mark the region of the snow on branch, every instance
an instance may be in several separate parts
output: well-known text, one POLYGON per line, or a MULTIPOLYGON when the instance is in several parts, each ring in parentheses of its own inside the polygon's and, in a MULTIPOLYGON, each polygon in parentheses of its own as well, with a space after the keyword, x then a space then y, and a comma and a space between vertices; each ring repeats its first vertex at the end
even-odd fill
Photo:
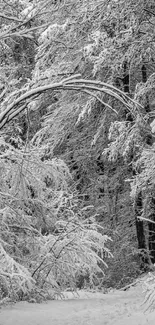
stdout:
POLYGON ((14 21, 18 22, 22 22, 23 21, 15 17, 10 16, 0 13, 0 17, 5 19, 14 21))
MULTIPOLYGON (((7 108, 3 110, 3 102, 2 105, 2 110, 0 114, 0 129, 8 122, 11 120, 27 107, 27 100, 35 96, 35 97, 47 91, 52 90, 60 89, 65 90, 75 90, 81 92, 81 91, 93 96, 103 104, 103 101, 95 93, 102 93, 114 98, 120 102, 134 115, 136 110, 140 108, 141 106, 139 103, 129 97, 123 92, 115 87, 109 84, 102 82, 93 80, 77 79, 81 76, 79 75, 74 75, 61 81, 60 82, 38 87, 30 90, 26 92, 20 96, 16 98, 12 98, 12 102, 7 108)), ((110 110, 115 111, 109 104, 104 103, 110 110)))
POLYGON ((0 281, 4 280, 3 281, 3 283, 8 290, 13 290, 15 295, 19 289, 20 288, 23 293, 24 293, 28 292, 32 290, 35 283, 35 282, 28 270, 25 267, 18 263, 10 256, 8 254, 4 249, 1 243, 0 244, 0 281))

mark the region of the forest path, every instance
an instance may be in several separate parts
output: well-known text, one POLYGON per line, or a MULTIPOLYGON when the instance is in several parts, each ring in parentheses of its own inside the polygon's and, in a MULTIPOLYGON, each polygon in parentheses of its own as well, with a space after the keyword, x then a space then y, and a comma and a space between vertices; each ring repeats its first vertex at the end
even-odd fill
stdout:
POLYGON ((3 307, 0 311, 0 325, 132 325, 151 325, 155 324, 155 312, 149 313, 145 313, 142 304, 144 297, 141 286, 137 285, 136 287, 131 288, 127 291, 120 291, 110 292, 109 294, 95 293, 80 291, 77 299, 69 292, 66 293, 66 300, 47 301, 47 303, 35 304, 37 303, 32 304, 25 302, 20 302, 11 306, 3 307))

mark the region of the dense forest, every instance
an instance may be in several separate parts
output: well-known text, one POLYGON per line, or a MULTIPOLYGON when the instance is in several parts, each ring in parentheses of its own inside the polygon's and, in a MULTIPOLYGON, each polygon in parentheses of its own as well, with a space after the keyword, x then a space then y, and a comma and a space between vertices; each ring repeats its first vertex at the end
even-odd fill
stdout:
POLYGON ((4 0, 0 0, 0 231, 0 298, 23 299, 56 297, 66 288, 73 290, 87 286, 93 288, 120 288, 131 282, 142 273, 154 270, 155 257, 155 96, 155 0, 4 0))

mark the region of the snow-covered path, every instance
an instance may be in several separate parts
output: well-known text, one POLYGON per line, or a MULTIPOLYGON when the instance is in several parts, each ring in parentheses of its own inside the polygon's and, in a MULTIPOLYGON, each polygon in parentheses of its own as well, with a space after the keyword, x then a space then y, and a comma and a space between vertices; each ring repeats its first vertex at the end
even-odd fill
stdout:
POLYGON ((142 290, 140 286, 138 286, 124 292, 116 291, 108 294, 94 293, 88 293, 80 291, 78 298, 73 297, 72 293, 66 293, 66 300, 49 301, 46 303, 36 304, 32 304, 25 302, 21 302, 11 306, 3 307, 0 311, 0 325, 155 325, 155 312, 149 313, 144 313, 143 308, 141 304, 143 300, 142 290))

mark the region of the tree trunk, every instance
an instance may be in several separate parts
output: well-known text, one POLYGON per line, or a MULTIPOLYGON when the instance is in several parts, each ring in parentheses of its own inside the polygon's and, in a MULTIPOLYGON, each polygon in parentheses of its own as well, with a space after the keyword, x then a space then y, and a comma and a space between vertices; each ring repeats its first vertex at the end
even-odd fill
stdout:
MULTIPOLYGON (((130 80, 129 69, 129 65, 127 61, 125 61, 123 65, 123 78, 121 79, 123 83, 123 91, 129 95, 130 93, 130 80)), ((124 112, 125 114, 125 120, 131 122, 133 122, 133 117, 131 113, 130 113, 126 108, 124 112)))
MULTIPOLYGON (((149 233, 149 250, 151 261, 154 265, 155 261, 155 224, 150 222, 148 223, 149 233)), ((150 207, 152 211, 150 215, 149 214, 149 219, 153 221, 154 223, 155 221, 155 200, 153 197, 151 200, 150 207)))
MULTIPOLYGON (((150 222, 148 224, 149 235, 148 242, 150 257, 152 263, 154 264, 155 262, 155 224, 150 222)), ((151 220, 155 222, 155 199, 152 197, 150 205, 150 207, 152 211, 149 217, 151 220)), ((147 82, 147 70, 145 65, 143 63, 142 68, 142 82, 145 83, 147 82)), ((146 93, 145 104, 145 112, 148 113, 150 112, 149 96, 146 93)), ((153 143, 153 136, 152 138, 150 134, 150 138, 149 140, 151 146, 153 143)), ((148 142, 147 140, 147 144, 149 144, 148 142)))
POLYGON ((141 214, 143 205, 142 193, 140 192, 137 197, 136 199, 135 206, 135 213, 136 229, 138 245, 138 249, 140 250, 139 256, 140 256, 141 263, 140 268, 145 271, 147 264, 149 264, 149 260, 147 254, 147 249, 145 236, 144 229, 144 225, 143 221, 138 219, 138 218, 141 214))
POLYGON ((127 61, 125 61, 123 66, 124 70, 123 83, 124 92, 129 94, 130 92, 130 83, 129 70, 127 61))
MULTIPOLYGON (((142 73, 142 82, 145 83, 147 82, 147 73, 146 66, 143 64, 141 69, 142 73)), ((150 112, 150 107, 148 94, 146 94, 145 101, 145 106, 144 104, 145 110, 145 112, 148 113, 150 112)))

